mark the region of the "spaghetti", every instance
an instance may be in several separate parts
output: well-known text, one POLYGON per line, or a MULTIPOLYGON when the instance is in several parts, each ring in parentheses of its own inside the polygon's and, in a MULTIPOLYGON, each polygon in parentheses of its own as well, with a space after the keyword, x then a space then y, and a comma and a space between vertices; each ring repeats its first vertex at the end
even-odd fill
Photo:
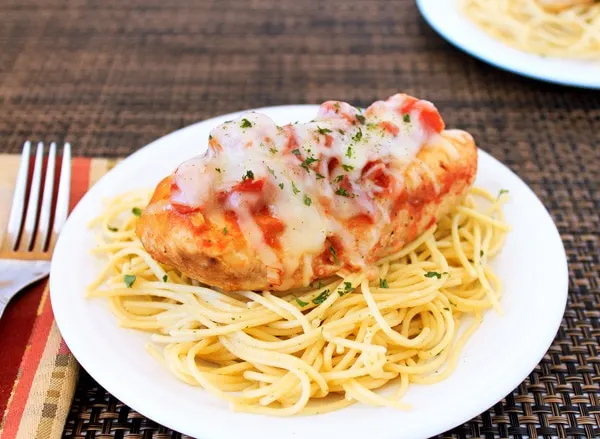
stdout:
POLYGON ((234 410, 273 415, 315 414, 336 410, 356 402, 402 409, 409 408, 401 400, 410 383, 431 384, 445 379, 455 367, 460 350, 480 324, 486 309, 494 308, 500 313, 501 284, 488 263, 501 250, 508 227, 503 218, 502 206, 506 198, 503 190, 497 197, 484 190, 474 187, 457 208, 396 254, 381 259, 374 268, 364 273, 341 273, 305 288, 282 292, 265 292, 242 291, 225 293, 201 284, 170 268, 155 262, 145 250, 135 234, 137 216, 150 199, 147 191, 130 192, 110 200, 105 210, 91 225, 99 230, 97 247, 92 252, 109 260, 88 289, 88 296, 107 298, 120 326, 150 332, 152 342, 148 344, 148 351, 180 380, 193 386, 199 386, 228 402, 234 410), (398 384, 393 395, 383 395, 374 391, 393 381, 398 384))
POLYGON ((600 3, 591 1, 586 4, 574 4, 553 10, 537 0, 462 0, 461 5, 466 16, 489 34, 508 45, 521 50, 543 56, 600 60, 600 3))

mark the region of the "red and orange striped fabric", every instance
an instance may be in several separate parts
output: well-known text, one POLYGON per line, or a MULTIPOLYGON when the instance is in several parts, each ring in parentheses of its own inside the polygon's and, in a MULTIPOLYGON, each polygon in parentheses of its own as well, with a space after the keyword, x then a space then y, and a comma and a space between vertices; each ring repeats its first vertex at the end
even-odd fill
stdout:
MULTIPOLYGON (((78 365, 59 333, 53 315, 46 281, 42 281, 19 295, 11 301, 0 322, 0 344, 2 352, 0 366, 0 436, 4 439, 52 439, 61 437, 75 388, 78 365)), ((92 185, 114 165, 115 161, 103 159, 75 158, 72 162, 71 210, 92 185)), ((5 230, 19 158, 17 155, 0 155, 0 231, 0 241, 5 230)))

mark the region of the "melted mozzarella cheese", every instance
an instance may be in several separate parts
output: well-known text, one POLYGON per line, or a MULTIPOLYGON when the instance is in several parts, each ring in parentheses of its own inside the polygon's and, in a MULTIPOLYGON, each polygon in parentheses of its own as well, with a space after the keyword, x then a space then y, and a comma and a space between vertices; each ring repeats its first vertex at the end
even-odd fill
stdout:
POLYGON ((307 123, 279 127, 267 116, 251 112, 217 127, 211 131, 209 152, 184 163, 176 170, 174 181, 179 189, 172 194, 172 202, 209 211, 210 218, 222 216, 227 209, 236 213, 239 228, 258 258, 273 272, 281 273, 281 284, 303 264, 303 279, 309 279, 312 274, 312 258, 327 249, 327 238, 334 236, 342 242, 346 261, 353 266, 363 267, 369 252, 381 237, 381 231, 390 220, 389 207, 382 198, 383 188, 369 181, 369 170, 363 175, 365 167, 381 161, 378 172, 393 174, 396 189, 402 186, 401 172, 412 162, 419 151, 436 134, 420 120, 418 107, 404 113, 400 111, 407 95, 397 95, 387 100, 374 103, 364 114, 346 103, 330 102, 323 104, 316 119, 307 123), (267 244, 253 214, 267 206, 272 216, 280 219, 286 227, 279 237, 280 255, 267 244), (373 225, 365 236, 356 237, 348 229, 346 221, 358 215, 365 215, 372 219, 373 225), (238 189, 247 181, 263 183, 259 193, 238 189), (219 194, 226 194, 226 202, 218 205, 219 194))

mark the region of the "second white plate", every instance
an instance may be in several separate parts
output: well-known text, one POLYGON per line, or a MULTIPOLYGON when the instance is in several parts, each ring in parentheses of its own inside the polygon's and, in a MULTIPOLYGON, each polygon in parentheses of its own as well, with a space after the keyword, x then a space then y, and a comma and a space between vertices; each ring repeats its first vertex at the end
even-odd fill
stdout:
POLYGON ((418 8, 425 19, 434 30, 450 43, 469 54, 483 61, 500 68, 521 75, 549 82, 566 85, 590 88, 600 88, 600 62, 586 61, 559 58, 543 57, 514 49, 493 38, 480 29, 461 13, 458 0, 417 0, 418 8))

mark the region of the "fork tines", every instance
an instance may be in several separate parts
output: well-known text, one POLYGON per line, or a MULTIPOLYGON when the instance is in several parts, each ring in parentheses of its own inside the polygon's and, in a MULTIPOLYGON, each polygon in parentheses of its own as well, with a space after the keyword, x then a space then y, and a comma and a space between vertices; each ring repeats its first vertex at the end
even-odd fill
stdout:
POLYGON ((27 141, 24 145, 16 181, 7 230, 2 249, 6 251, 31 252, 42 252, 51 251, 56 241, 57 235, 66 220, 69 208, 71 161, 71 149, 69 143, 65 143, 62 152, 62 162, 59 175, 55 175, 57 148, 55 141, 50 144, 46 160, 44 160, 45 147, 43 142, 38 142, 33 162, 33 172, 30 174, 31 142, 27 141), (58 176, 58 193, 53 189, 58 176))

